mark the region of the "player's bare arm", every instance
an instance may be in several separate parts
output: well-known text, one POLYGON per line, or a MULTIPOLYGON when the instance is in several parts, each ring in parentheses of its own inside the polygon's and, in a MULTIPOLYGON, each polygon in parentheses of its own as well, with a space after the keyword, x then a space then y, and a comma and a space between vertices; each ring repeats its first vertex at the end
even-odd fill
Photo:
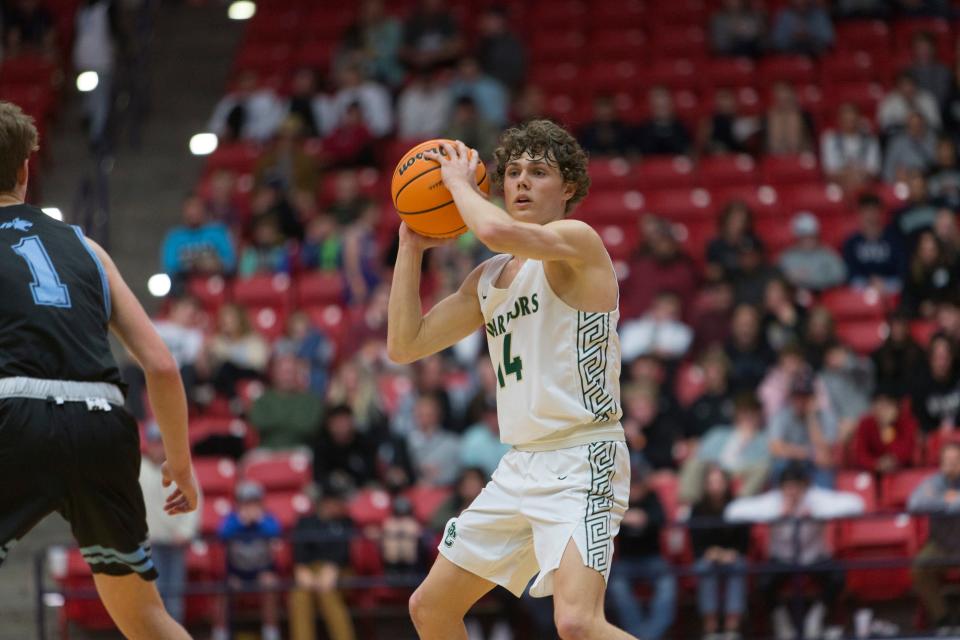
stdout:
POLYGON ((165 484, 174 483, 177 489, 166 499, 165 510, 171 514, 191 512, 196 508, 198 491, 193 474, 187 430, 188 419, 186 398, 177 363, 155 329, 145 311, 125 282, 111 258, 99 245, 88 239, 104 267, 109 283, 113 309, 110 328, 144 371, 150 401, 161 432, 167 459, 163 466, 165 484))
POLYGON ((389 298, 387 348, 390 359, 399 363, 409 363, 449 347, 478 329, 484 322, 476 292, 483 265, 478 266, 467 277, 457 291, 443 299, 424 316, 420 296, 421 265, 424 251, 428 248, 442 244, 446 240, 428 238, 415 233, 404 224, 400 228, 400 242, 389 298))
POLYGON ((522 157, 510 161, 505 168, 505 198, 514 215, 490 202, 478 190, 470 172, 475 171, 480 156, 458 141, 455 145, 444 144, 444 155, 428 151, 424 155, 440 162, 444 183, 453 196, 464 221, 482 243, 495 252, 543 261, 551 283, 564 300, 577 308, 590 311, 605 311, 615 307, 617 298, 617 283, 609 256, 598 234, 587 224, 578 220, 561 219, 566 202, 573 196, 575 186, 565 182, 557 167, 544 159, 522 157), (561 188, 545 189, 540 186, 549 182, 561 188), (543 215, 550 215, 556 219, 551 220, 543 215))

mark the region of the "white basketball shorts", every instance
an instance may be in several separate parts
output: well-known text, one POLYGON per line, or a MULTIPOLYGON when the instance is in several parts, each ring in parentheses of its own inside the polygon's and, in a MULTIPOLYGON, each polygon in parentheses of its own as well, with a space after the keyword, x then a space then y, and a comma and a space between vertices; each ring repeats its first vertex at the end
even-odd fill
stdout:
POLYGON ((441 554, 455 564, 520 596, 532 577, 540 571, 530 591, 535 598, 553 594, 553 575, 570 540, 574 541, 585 565, 593 568, 608 579, 614 547, 613 541, 628 505, 630 469, 629 455, 625 442, 596 442, 569 448, 540 452, 508 451, 501 460, 491 480, 469 507, 448 522, 439 545, 441 554))

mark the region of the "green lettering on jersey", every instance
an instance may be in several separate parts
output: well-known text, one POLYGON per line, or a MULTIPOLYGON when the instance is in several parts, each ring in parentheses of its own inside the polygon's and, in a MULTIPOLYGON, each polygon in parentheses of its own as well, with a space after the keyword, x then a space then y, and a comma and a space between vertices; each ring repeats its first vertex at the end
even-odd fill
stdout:
POLYGON ((498 315, 485 324, 486 332, 492 337, 497 337, 504 334, 513 320, 535 313, 539 310, 538 294, 535 293, 530 296, 524 295, 518 297, 515 301, 512 309, 504 313, 498 315))

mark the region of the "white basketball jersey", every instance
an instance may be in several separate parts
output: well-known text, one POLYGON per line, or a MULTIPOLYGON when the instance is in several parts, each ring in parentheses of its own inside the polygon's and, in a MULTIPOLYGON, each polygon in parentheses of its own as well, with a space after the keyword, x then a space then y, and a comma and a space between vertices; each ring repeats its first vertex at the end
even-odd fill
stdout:
POLYGON ((619 312, 587 312, 574 309, 560 299, 550 287, 541 261, 526 259, 507 290, 493 286, 511 256, 503 253, 489 260, 481 275, 478 290, 490 355, 497 379, 497 410, 502 441, 523 450, 552 450, 594 442, 623 440, 619 387, 620 351, 616 329, 619 312))

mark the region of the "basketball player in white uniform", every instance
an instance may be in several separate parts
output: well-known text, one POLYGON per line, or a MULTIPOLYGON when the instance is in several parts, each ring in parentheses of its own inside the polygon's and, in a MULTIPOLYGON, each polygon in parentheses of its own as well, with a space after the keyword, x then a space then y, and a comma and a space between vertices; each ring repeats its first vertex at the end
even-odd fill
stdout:
POLYGON ((443 242, 418 235, 402 225, 389 305, 388 346, 391 359, 407 363, 449 347, 483 326, 498 382, 497 399, 501 438, 512 445, 480 496, 445 528, 436 563, 410 600, 411 615, 421 638, 428 640, 467 639, 462 617, 478 599, 498 584, 519 596, 533 576, 532 596, 554 595, 556 625, 563 640, 631 638, 604 619, 603 602, 616 534, 629 497, 629 461, 622 428, 619 396, 618 285, 610 257, 597 233, 585 223, 565 217, 587 191, 586 156, 567 131, 543 119, 506 132, 496 153, 498 167, 493 178, 503 185, 506 211, 485 200, 473 181, 479 155, 459 142, 427 156, 440 162, 443 182, 449 189, 464 220, 481 242, 499 254, 474 269, 458 290, 422 315, 419 294, 422 252, 443 242))

